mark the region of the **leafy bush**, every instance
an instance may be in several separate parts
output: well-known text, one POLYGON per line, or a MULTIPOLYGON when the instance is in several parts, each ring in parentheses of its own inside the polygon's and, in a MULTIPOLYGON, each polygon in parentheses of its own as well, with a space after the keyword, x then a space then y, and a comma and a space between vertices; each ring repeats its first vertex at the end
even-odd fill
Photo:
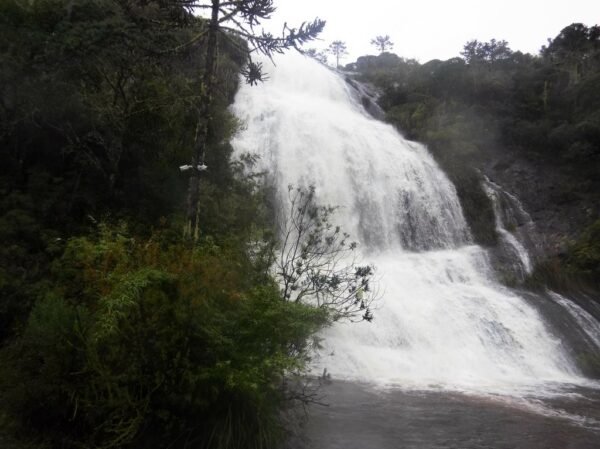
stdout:
POLYGON ((54 286, 34 307, 22 336, 2 352, 2 395, 16 421, 55 447, 192 447, 238 448, 271 447, 282 434, 278 416, 285 403, 285 379, 304 370, 312 335, 328 320, 324 312, 301 304, 282 301, 277 286, 255 270, 241 248, 215 246, 209 239, 197 248, 169 241, 168 231, 158 232, 146 240, 135 240, 123 230, 102 226, 97 238, 71 238, 61 259, 53 265, 54 286))

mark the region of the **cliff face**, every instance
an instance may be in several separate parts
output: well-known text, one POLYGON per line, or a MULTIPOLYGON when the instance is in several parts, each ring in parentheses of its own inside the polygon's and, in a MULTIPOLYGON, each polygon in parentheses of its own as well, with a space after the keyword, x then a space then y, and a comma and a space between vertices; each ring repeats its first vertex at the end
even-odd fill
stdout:
POLYGON ((576 174, 566 166, 536 162, 524 158, 516 152, 512 152, 489 157, 479 168, 487 177, 518 198, 534 221, 539 238, 539 257, 549 257, 562 254, 570 242, 578 237, 582 230, 593 222, 600 212, 596 192, 578 184, 576 174))

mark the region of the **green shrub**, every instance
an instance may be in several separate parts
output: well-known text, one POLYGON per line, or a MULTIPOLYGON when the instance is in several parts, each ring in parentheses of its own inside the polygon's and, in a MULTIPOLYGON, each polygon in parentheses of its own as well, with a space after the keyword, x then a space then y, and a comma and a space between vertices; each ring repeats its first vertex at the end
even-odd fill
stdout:
POLYGON ((282 301, 278 287, 266 276, 256 272, 241 247, 218 247, 208 240, 198 247, 171 242, 159 232, 144 240, 133 239, 121 228, 102 227, 98 238, 71 238, 62 257, 53 267, 55 286, 34 306, 23 335, 2 352, 1 391, 14 420, 53 447, 196 447, 235 448, 272 447, 283 434, 278 418, 285 403, 285 378, 304 371, 312 335, 328 321, 323 312, 304 305, 282 301))

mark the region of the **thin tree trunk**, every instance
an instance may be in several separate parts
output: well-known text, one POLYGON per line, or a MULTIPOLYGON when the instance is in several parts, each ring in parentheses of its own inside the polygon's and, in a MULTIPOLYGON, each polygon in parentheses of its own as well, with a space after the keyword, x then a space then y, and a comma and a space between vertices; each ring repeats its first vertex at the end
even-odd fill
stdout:
POLYGON ((220 0, 212 0, 212 10, 209 26, 205 64, 205 70, 200 98, 199 121, 191 163, 192 167, 189 182, 187 200, 187 217, 184 233, 186 237, 193 237, 196 241, 199 236, 199 183, 200 171, 196 168, 204 162, 204 158, 209 131, 212 119, 212 94, 215 82, 218 42, 219 12, 220 0))

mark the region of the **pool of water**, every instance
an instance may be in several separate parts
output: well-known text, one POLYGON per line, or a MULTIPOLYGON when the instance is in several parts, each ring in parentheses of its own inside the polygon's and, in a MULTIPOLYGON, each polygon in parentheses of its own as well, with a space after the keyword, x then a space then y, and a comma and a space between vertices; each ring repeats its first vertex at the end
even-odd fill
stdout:
POLYGON ((600 449, 600 393, 597 389, 563 388, 563 392, 544 397, 469 394, 438 391, 409 391, 391 388, 384 389, 350 382, 335 381, 321 388, 322 401, 328 406, 312 405, 308 408, 308 418, 300 431, 289 442, 289 448, 303 449, 519 449, 600 449))

